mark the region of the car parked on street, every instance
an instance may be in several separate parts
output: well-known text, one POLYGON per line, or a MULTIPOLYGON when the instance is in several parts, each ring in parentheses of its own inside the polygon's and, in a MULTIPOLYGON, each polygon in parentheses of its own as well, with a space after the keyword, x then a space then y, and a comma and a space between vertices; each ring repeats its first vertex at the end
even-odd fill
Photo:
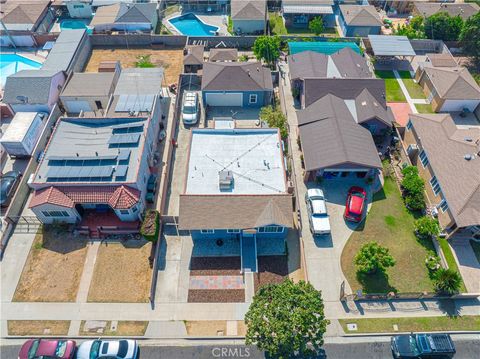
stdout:
POLYGON ((70 359, 74 358, 76 342, 72 340, 58 340, 36 339, 30 339, 23 344, 19 353, 18 359, 43 359, 47 358, 52 359, 70 359))
POLYGON ((139 349, 136 340, 127 340, 123 339, 117 340, 103 340, 100 339, 96 340, 91 340, 83 342, 78 348, 76 359, 96 359, 105 358, 112 359, 116 358, 121 359, 137 359, 139 355, 139 349))
POLYGON ((356 222, 361 222, 363 218, 364 209, 366 200, 366 192, 362 187, 354 186, 349 189, 347 196, 346 205, 344 216, 345 220, 356 222))
POLYGON ((308 215, 309 217, 310 229, 313 235, 326 235, 331 233, 331 229, 324 194, 322 190, 317 188, 312 188, 307 190, 305 197, 308 215))
POLYGON ((391 348, 394 358, 413 359, 442 359, 449 359, 454 357, 456 350, 453 342, 449 334, 415 334, 408 334, 393 336, 391 339, 391 348))
POLYGON ((17 171, 10 171, 0 176, 0 207, 8 207, 9 204, 15 192, 17 186, 20 181, 21 173, 17 171))
POLYGON ((182 119, 184 124, 189 125, 193 125, 197 123, 199 115, 199 104, 198 93, 191 91, 186 91, 183 96, 182 119))

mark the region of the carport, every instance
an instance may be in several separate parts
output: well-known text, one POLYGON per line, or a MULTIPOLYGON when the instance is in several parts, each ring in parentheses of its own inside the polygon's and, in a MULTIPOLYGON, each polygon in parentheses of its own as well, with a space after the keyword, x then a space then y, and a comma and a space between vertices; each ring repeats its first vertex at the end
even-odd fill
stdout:
MULTIPOLYGON (((409 68, 416 54, 408 38, 404 36, 369 35, 367 39, 363 39, 362 41, 367 53, 375 57, 378 64, 391 64, 397 61, 403 62, 408 59, 408 64, 405 65, 409 68)), ((399 64, 398 67, 402 67, 399 64)))

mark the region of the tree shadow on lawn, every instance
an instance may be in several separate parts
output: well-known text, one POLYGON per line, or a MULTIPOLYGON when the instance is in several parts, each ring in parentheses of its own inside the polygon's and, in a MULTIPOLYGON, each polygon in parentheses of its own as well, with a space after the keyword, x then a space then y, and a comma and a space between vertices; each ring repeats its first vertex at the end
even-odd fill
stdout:
POLYGON ((371 274, 362 273, 357 271, 356 276, 357 280, 362 286, 364 293, 382 293, 397 292, 398 290, 394 287, 390 285, 388 275, 383 271, 379 270, 375 273, 371 274))
POLYGON ((36 249, 43 249, 62 254, 66 254, 82 249, 86 247, 88 241, 84 238, 74 238, 72 234, 67 232, 59 231, 52 229, 43 228, 43 232, 39 231, 35 240, 34 247, 36 249))

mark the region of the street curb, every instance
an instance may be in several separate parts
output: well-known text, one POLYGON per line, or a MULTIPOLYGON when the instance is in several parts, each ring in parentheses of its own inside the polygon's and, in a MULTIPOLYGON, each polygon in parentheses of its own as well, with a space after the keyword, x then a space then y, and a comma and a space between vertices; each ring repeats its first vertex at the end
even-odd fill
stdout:
POLYGON ((45 338, 68 339, 74 340, 77 339, 87 340, 91 339, 92 340, 100 338, 105 339, 120 339, 125 338, 139 340, 184 340, 189 341, 210 340, 215 341, 238 340, 245 340, 245 336, 223 336, 219 337, 215 336, 207 337, 192 336, 184 337, 156 337, 134 336, 101 336, 103 335, 93 336, 95 335, 85 336, 45 335, 18 335, 14 336, 9 336, 1 337, 1 339, 10 340, 26 339, 35 338, 45 338))
MULTIPOLYGON (((349 334, 345 334, 340 337, 371 337, 388 336, 392 336, 402 334, 408 334, 413 333, 410 331, 400 331, 396 332, 374 333, 367 333, 349 334)), ((443 335, 444 333, 451 334, 470 334, 474 335, 476 334, 480 335, 480 331, 433 331, 429 332, 425 331, 426 332, 422 331, 421 333, 434 334, 442 333, 443 335)), ((420 332, 415 332, 418 333, 420 332)))

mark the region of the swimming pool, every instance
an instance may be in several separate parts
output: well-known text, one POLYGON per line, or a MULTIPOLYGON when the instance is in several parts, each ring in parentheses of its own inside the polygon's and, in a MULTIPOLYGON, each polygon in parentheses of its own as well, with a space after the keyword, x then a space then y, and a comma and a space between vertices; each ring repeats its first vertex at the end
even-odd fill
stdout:
POLYGON ((214 36, 219 27, 211 25, 205 23, 195 15, 192 13, 188 13, 168 20, 172 26, 176 28, 181 34, 191 36, 214 36))
POLYGON ((90 33, 92 32, 92 28, 91 30, 87 25, 89 24, 87 22, 80 20, 65 19, 60 21, 60 28, 61 30, 78 29, 87 29, 87 32, 90 33))
POLYGON ((20 55, 16 54, 8 54, 0 53, 0 60, 1 86, 3 89, 7 77, 18 72, 22 70, 31 69, 39 69, 42 65, 41 63, 34 61, 20 55))

